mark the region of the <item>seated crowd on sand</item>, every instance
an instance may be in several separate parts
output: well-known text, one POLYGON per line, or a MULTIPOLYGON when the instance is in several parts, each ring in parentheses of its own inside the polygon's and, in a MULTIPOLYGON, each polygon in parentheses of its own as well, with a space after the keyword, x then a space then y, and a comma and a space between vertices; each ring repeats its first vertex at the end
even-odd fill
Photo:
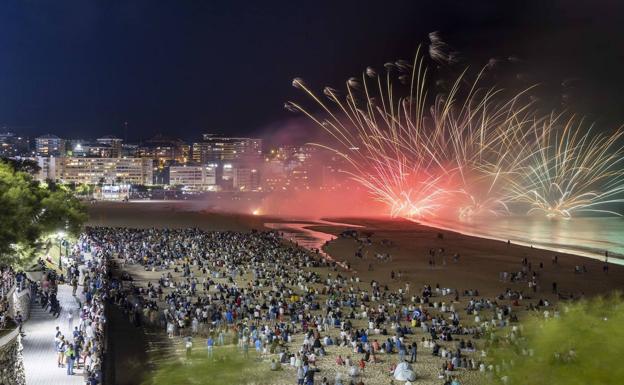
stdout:
MULTIPOLYGON (((480 297, 477 289, 462 289, 425 285, 417 292, 411 292, 409 283, 362 281, 353 271, 344 271, 334 262, 324 259, 319 254, 283 241, 277 232, 207 232, 197 229, 136 229, 90 227, 81 241, 92 248, 99 257, 115 260, 124 272, 121 280, 112 280, 110 298, 128 313, 136 326, 145 323, 159 328, 172 338, 181 337, 188 352, 193 348, 192 337, 201 338, 209 355, 222 344, 234 343, 244 355, 254 349, 273 371, 283 371, 285 379, 296 378, 299 384, 365 384, 387 383, 389 379, 403 383, 425 378, 431 383, 459 384, 461 377, 493 369, 485 364, 483 338, 491 332, 517 321, 516 312, 522 294, 508 290, 495 298, 480 297)), ((541 300, 537 306, 548 306, 541 300)))

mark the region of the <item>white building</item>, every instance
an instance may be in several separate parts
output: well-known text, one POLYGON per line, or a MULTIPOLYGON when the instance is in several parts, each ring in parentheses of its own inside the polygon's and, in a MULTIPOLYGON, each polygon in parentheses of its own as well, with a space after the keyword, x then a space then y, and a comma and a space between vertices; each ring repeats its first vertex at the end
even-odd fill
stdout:
POLYGON ((189 165, 175 166, 170 166, 169 171, 169 184, 177 186, 185 186, 195 190, 212 191, 217 189, 217 165, 215 164, 193 166, 189 165))
POLYGON ((49 157, 37 156, 36 158, 38 167, 41 168, 36 176, 36 179, 42 182, 49 180, 56 181, 58 177, 57 170, 58 158, 54 157, 49 157))
POLYGON ((144 158, 94 158, 72 157, 48 158, 38 157, 38 163, 41 168, 38 179, 41 180, 49 179, 63 183, 70 183, 94 185, 102 184, 111 185, 124 184, 151 185, 153 180, 153 160, 144 158))

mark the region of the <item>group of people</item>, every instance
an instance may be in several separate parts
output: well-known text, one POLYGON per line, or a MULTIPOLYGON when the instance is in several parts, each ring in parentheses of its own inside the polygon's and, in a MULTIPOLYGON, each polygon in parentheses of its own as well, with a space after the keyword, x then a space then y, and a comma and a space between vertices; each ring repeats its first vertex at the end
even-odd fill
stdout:
MULTIPOLYGON (((417 358, 426 353, 439 358, 439 378, 446 384, 459 384, 458 371, 488 371, 476 342, 491 331, 508 326, 517 321, 516 308, 524 297, 524 293, 509 289, 495 298, 485 298, 475 289, 455 289, 426 285, 412 293, 409 283, 393 272, 388 285, 377 281, 364 282, 351 271, 343 271, 335 262, 325 259, 318 253, 284 241, 277 232, 207 232, 197 229, 135 229, 98 227, 87 228, 74 247, 65 278, 49 270, 33 289, 42 306, 58 317, 61 311, 57 296, 59 282, 69 282, 81 303, 79 311, 67 313, 68 334, 57 326, 54 337, 57 365, 72 375, 75 368, 84 367, 85 382, 90 385, 101 384, 105 324, 104 307, 108 298, 127 312, 135 325, 149 324, 158 327, 171 338, 181 337, 189 358, 193 347, 193 339, 202 338, 210 358, 221 345, 234 344, 246 357, 252 350, 269 363, 272 371, 291 371, 298 384, 314 385, 315 377, 322 377, 321 383, 338 385, 363 384, 371 367, 380 372, 388 372, 394 380, 410 382, 417 378, 417 358), (149 279, 138 285, 128 271, 129 266, 139 267, 149 279), (121 280, 111 279, 110 264, 113 260, 120 265, 123 272, 121 280), (76 292, 82 282, 81 294, 76 292)), ((6 268, 1 270, 3 281, 0 293, 4 294, 7 282, 12 284, 26 278, 6 268)), ((532 309, 548 311, 549 302, 540 300, 532 309)), ((521 272, 530 276, 531 265, 523 258, 521 272)), ((0 300, 0 316, 6 312, 5 301, 0 300)))
POLYGON ((440 358, 444 382, 456 381, 457 370, 479 370, 484 367, 474 342, 493 329, 507 326, 516 320, 513 305, 501 303, 510 298, 480 298, 477 290, 458 290, 425 285, 420 292, 410 293, 409 285, 394 290, 376 281, 364 283, 351 272, 344 272, 334 263, 324 259, 317 253, 283 241, 278 232, 207 232, 197 229, 136 229, 99 227, 87 229, 84 239, 105 258, 118 261, 122 267, 139 266, 153 278, 140 285, 129 279, 118 284, 110 292, 112 300, 126 310, 137 325, 148 323, 159 327, 171 337, 183 337, 189 353, 193 346, 191 336, 205 339, 206 350, 210 353, 223 341, 236 344, 246 355, 251 349, 271 361, 271 369, 292 367, 299 383, 312 384, 321 358, 345 350, 360 358, 344 360, 333 368, 336 384, 362 382, 366 365, 390 365, 391 369, 399 363, 415 364, 419 347, 440 358), (465 297, 463 308, 456 307, 460 297, 465 297))
POLYGON ((82 368, 85 384, 90 385, 101 385, 103 381, 102 363, 104 351, 106 318, 104 312, 109 290, 108 284, 109 278, 108 262, 97 247, 92 247, 91 243, 83 236, 78 241, 72 251, 71 262, 66 271, 66 275, 59 275, 51 270, 44 272, 42 279, 34 291, 39 298, 43 308, 50 308, 50 312, 58 318, 61 313, 60 303, 57 298, 59 284, 67 283, 73 287, 72 293, 80 306, 76 309, 67 309, 67 329, 57 326, 54 332, 54 346, 56 353, 56 363, 59 368, 65 368, 67 375, 75 375, 75 369, 82 368), (81 293, 77 292, 79 282, 83 283, 81 293))
POLYGON ((21 324, 21 317, 19 314, 11 315, 11 305, 9 296, 14 289, 18 291, 25 286, 26 278, 23 272, 17 272, 9 266, 0 266, 0 329, 6 329, 12 326, 21 324))
POLYGON ((0 330, 15 327, 19 327, 19 332, 23 338, 24 337, 23 326, 25 319, 19 308, 11 308, 11 303, 15 304, 9 296, 13 293, 18 293, 28 288, 30 282, 24 271, 17 271, 9 266, 2 266, 0 269, 0 279, 2 280, 0 283, 0 330))

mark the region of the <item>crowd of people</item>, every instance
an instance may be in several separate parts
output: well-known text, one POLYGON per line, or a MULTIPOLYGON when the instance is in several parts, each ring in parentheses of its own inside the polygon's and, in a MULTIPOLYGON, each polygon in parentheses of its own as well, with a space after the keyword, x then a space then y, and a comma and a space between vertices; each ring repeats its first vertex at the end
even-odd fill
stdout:
MULTIPOLYGON (((57 296, 59 283, 68 283, 79 300, 79 311, 67 313, 67 333, 57 325, 54 338, 57 365, 73 376, 75 368, 82 368, 87 385, 102 384, 106 318, 103 309, 108 299, 125 310, 136 327, 147 324, 157 327, 173 339, 180 339, 190 358, 194 340, 203 339, 209 358, 221 346, 229 344, 237 347, 246 356, 253 350, 275 371, 282 371, 299 384, 311 385, 315 383, 340 385, 368 383, 373 371, 410 384, 419 374, 417 357, 434 356, 438 366, 434 375, 444 384, 458 385, 463 371, 492 371, 486 363, 483 338, 491 332, 515 324, 521 300, 532 295, 509 289, 494 298, 482 297, 477 289, 460 289, 426 285, 414 292, 409 283, 393 270, 389 282, 383 283, 373 279, 367 282, 315 251, 306 250, 283 240, 278 232, 207 232, 197 229, 134 229, 98 227, 87 228, 73 248, 65 276, 46 269, 40 282, 31 282, 33 291, 41 306, 57 318, 62 312, 57 296), (111 279, 110 263, 119 263, 122 272, 121 279, 111 279)), ((28 282, 24 274, 3 267, 0 271, 0 324, 6 323, 7 304, 6 295, 13 286, 24 287, 28 282)), ((519 273, 501 273, 501 282, 523 280, 535 283, 538 276, 524 258, 519 273)), ((543 312, 545 317, 558 315, 547 300, 540 300, 525 309, 543 312)))
MULTIPOLYGON (((34 295, 38 298, 42 308, 49 311, 52 315, 58 318, 61 313, 61 305, 57 297, 59 284, 66 283, 73 287, 72 293, 78 302, 79 306, 77 310, 67 309, 66 315, 67 329, 57 325, 54 334, 54 346, 56 353, 55 361, 58 367, 65 369, 67 375, 76 375, 75 369, 82 369, 85 383, 89 385, 99 385, 103 383, 102 363, 104 351, 106 318, 104 312, 108 294, 109 269, 107 261, 97 247, 93 247, 86 237, 81 237, 72 250, 71 261, 64 274, 57 274, 55 270, 45 269, 41 281, 33 286, 34 295), (81 292, 77 292, 80 282, 82 287, 81 292)), ((61 325, 66 320, 59 320, 61 325)), ((46 265, 40 260, 41 265, 46 265)))
POLYGON ((7 266, 0 267, 0 329, 6 329, 9 325, 12 320, 10 313, 10 300, 9 295, 14 286, 16 278, 15 276, 16 274, 14 270, 7 266))
POLYGON ((334 384, 363 383, 369 366, 376 367, 376 371, 388 372, 397 380, 413 380, 417 374, 412 367, 423 350, 440 359, 439 379, 445 383, 458 383, 458 371, 484 371, 483 354, 476 342, 493 330, 507 326, 517 320, 513 304, 514 297, 508 292, 491 299, 480 297, 477 289, 461 290, 425 285, 419 292, 411 293, 409 284, 394 290, 375 280, 365 283, 354 274, 342 270, 333 262, 324 259, 317 253, 283 241, 277 232, 207 232, 197 229, 136 229, 99 227, 87 229, 85 239, 105 257, 119 262, 122 268, 138 267, 152 278, 137 284, 126 271, 123 281, 113 288, 110 298, 128 313, 135 324, 149 323, 158 327, 171 338, 183 337, 188 352, 193 348, 191 336, 205 338, 207 351, 211 354, 215 347, 229 342, 236 344, 246 355, 251 349, 270 361, 271 371, 292 368, 298 383, 313 384, 315 377, 323 376, 320 383, 327 383, 330 372, 334 384), (327 356, 337 356, 335 366, 325 373, 319 372, 318 361, 327 356), (352 353, 343 359, 337 351, 346 351, 352 353))
POLYGON ((24 271, 17 271, 13 268, 9 266, 0 266, 0 330, 18 326, 22 334, 22 325, 24 321, 24 316, 19 310, 15 309, 11 310, 11 302, 12 300, 9 296, 13 293, 18 293, 28 288, 29 282, 24 271))

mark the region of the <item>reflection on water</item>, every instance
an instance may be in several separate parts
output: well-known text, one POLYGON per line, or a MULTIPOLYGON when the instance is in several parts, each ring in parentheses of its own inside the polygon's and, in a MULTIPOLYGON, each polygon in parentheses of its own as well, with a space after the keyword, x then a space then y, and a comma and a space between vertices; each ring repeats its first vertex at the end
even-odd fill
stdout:
MULTIPOLYGON (((504 217, 473 219, 465 221, 438 220, 417 221, 429 226, 458 232, 467 235, 499 240, 504 241, 510 240, 514 243, 584 256, 604 261, 605 251, 609 252, 609 262, 624 265, 624 218, 574 218, 567 220, 561 220, 536 217, 521 217, 504 217)), ((301 246, 311 250, 319 249, 321 254, 330 259, 334 259, 322 251, 323 244, 335 238, 333 235, 311 229, 308 227, 326 224, 334 226, 341 226, 353 228, 360 226, 350 224, 330 222, 321 220, 304 222, 293 220, 293 222, 273 223, 265 223, 266 227, 282 232, 285 238, 297 243, 301 246)))
POLYGON ((574 218, 567 220, 550 219, 538 217, 501 217, 497 218, 475 219, 464 221, 437 220, 421 221, 423 224, 455 231, 468 235, 478 236, 505 241, 509 239, 513 242, 563 252, 568 252, 597 259, 604 260, 605 251, 609 251, 609 262, 620 264, 624 265, 624 218, 574 218))
POLYGON ((322 220, 316 220, 307 222, 291 222, 269 223, 263 223, 266 227, 283 233, 284 238, 297 243, 300 246, 313 251, 318 250, 321 255, 328 259, 336 261, 330 255, 324 252, 322 248, 326 242, 336 238, 334 235, 311 229, 308 227, 322 225, 327 225, 354 228, 361 227, 361 226, 322 220))

